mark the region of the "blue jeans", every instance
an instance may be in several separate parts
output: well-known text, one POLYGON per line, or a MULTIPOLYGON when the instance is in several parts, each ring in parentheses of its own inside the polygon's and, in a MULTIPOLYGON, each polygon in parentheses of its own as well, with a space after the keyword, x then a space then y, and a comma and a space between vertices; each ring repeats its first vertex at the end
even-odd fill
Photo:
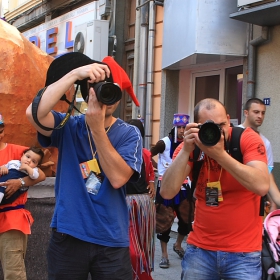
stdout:
POLYGON ((236 280, 260 280, 262 275, 261 262, 261 252, 259 251, 248 253, 236 253, 220 251, 208 251, 189 244, 187 244, 187 248, 182 263, 182 269, 181 280, 218 280, 222 279, 225 280, 229 279, 236 280))
POLYGON ((129 248, 111 247, 107 247, 83 241, 66 234, 60 233, 54 230, 52 234, 47 254, 48 264, 48 280, 84 280, 88 279, 88 274, 90 273, 93 280, 132 280, 132 271, 129 248))

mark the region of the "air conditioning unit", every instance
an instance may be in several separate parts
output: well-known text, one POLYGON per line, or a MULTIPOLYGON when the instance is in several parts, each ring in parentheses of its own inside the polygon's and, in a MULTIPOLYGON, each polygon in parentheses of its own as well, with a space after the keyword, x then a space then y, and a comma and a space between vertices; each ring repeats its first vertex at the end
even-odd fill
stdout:
POLYGON ((74 27, 74 51, 83 53, 92 59, 100 61, 106 56, 108 55, 108 50, 109 28, 109 21, 105 20, 94 20, 89 22, 78 25, 74 27))

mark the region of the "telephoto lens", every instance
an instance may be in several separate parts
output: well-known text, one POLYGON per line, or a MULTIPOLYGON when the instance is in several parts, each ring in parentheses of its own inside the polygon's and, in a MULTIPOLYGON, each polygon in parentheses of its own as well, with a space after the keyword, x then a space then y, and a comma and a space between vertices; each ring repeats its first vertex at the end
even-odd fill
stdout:
POLYGON ((100 82, 91 84, 90 85, 91 88, 92 86, 96 94, 97 100, 102 103, 106 105, 112 105, 114 104, 121 99, 122 95, 122 92, 119 86, 116 84, 109 82, 100 82))
POLYGON ((221 129, 219 125, 215 124, 212 120, 208 120, 203 124, 198 126, 199 130, 198 135, 201 142, 206 146, 212 146, 216 145, 219 141, 221 136, 221 129))

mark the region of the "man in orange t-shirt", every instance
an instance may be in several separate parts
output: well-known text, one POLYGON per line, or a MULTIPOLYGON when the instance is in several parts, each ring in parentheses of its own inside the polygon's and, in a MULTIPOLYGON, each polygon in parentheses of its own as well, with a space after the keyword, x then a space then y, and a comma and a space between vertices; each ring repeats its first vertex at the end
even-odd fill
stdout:
MULTIPOLYGON (((3 269, 4 279, 9 279, 26 280, 26 272, 24 260, 27 246, 27 235, 31 233, 31 226, 33 222, 33 219, 30 212, 23 208, 27 200, 27 192, 25 192, 16 199, 13 203, 9 204, 0 205, 0 259, 3 269)), ((6 164, 8 161, 20 159, 23 153, 28 147, 11 144, 3 142, 4 134, 4 123, 2 115, 0 113, 0 166, 6 164)), ((39 178, 33 180, 27 175, 26 177, 19 179, 12 179, 0 184, 6 186, 5 196, 8 198, 20 188, 24 185, 31 186, 45 179, 45 174, 39 169, 39 178)))
POLYGON ((196 205, 193 231, 189 235, 187 241, 187 248, 182 263, 182 279, 192 280, 197 279, 248 279, 257 280, 261 279, 261 253, 262 231, 262 219, 259 215, 261 196, 266 194, 269 188, 269 176, 267 166, 266 151, 262 140, 258 134, 250 128, 245 129, 241 136, 240 143, 241 152, 243 156, 243 164, 231 157, 225 149, 227 143, 230 139, 232 130, 229 117, 224 106, 217 100, 208 98, 199 102, 194 109, 194 123, 187 124, 184 134, 184 143, 181 147, 181 151, 177 150, 175 159, 162 178, 161 195, 167 199, 172 197, 177 193, 184 178, 192 173, 193 162, 189 161, 196 144, 202 151, 200 157, 203 162, 195 189, 196 205), (221 128, 221 137, 218 143, 212 146, 203 145, 198 136, 199 129, 198 124, 204 124, 207 120, 211 120, 221 128))

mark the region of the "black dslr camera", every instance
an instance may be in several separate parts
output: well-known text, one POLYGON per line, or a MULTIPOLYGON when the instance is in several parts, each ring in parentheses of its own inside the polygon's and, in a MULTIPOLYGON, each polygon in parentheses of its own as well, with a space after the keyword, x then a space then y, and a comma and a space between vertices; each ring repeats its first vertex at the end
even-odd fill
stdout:
POLYGON ((96 94, 97 100, 102 103, 106 105, 110 105, 114 104, 121 99, 122 95, 122 92, 120 88, 117 84, 109 82, 103 81, 102 82, 94 83, 89 83, 89 87, 92 87, 94 90, 96 94))
POLYGON ((198 126, 199 130, 198 135, 201 142, 206 146, 213 146, 217 144, 219 142, 221 135, 222 130, 220 126, 216 124, 211 120, 209 120, 205 122, 205 123, 198 126))

